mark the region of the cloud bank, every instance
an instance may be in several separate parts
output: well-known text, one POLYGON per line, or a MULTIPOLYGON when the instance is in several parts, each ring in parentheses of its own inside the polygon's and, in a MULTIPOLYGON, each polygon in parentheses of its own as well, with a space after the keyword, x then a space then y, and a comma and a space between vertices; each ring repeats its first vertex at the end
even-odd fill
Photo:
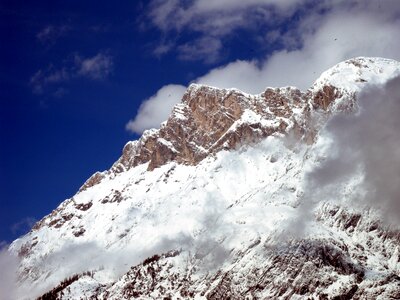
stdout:
POLYGON ((310 182, 314 188, 328 188, 341 183, 359 171, 362 175, 353 199, 361 206, 373 206, 379 209, 387 223, 400 225, 400 171, 398 165, 400 161, 400 121, 399 117, 400 111, 400 76, 390 81, 382 88, 375 88, 359 96, 360 110, 356 116, 340 115, 332 119, 328 124, 326 129, 332 140, 334 149, 331 153, 337 153, 330 156, 316 169, 309 176, 310 182))
MULTIPOLYGON (((250 93, 260 93, 268 86, 295 86, 306 90, 322 72, 341 61, 359 56, 376 56, 400 60, 400 40, 393 37, 400 36, 400 6, 397 1, 350 1, 328 0, 316 2, 314 8, 309 8, 310 1, 261 1, 228 1, 214 2, 202 0, 192 1, 190 5, 184 6, 181 2, 172 0, 161 3, 154 1, 150 15, 154 24, 165 32, 185 30, 199 33, 200 37, 192 42, 194 46, 202 39, 220 40, 239 28, 253 28, 253 34, 258 37, 260 43, 278 43, 282 48, 260 59, 235 61, 213 69, 204 75, 194 80, 194 82, 224 88, 237 88, 250 93), (265 24, 273 22, 278 24, 260 31, 261 26, 255 27, 253 18, 244 18, 243 13, 254 10, 258 11, 257 17, 265 24), (298 23, 290 23, 294 13, 308 11, 298 23), (286 22, 293 25, 288 29, 284 30, 282 25, 286 22), (173 12, 175 17, 168 18, 173 12)), ((168 117, 156 111, 169 111, 172 103, 180 102, 182 93, 171 93, 168 99, 161 99, 162 87, 155 95, 145 100, 143 106, 152 98, 157 97, 157 105, 152 105, 152 110, 140 110, 135 118, 128 123, 127 129, 137 133, 145 129, 157 127, 168 117), (128 125, 134 123, 135 127, 128 125)), ((214 61, 218 56, 222 47, 210 47, 205 52, 199 47, 191 53, 197 58, 203 52, 214 61)), ((187 52, 182 57, 189 61, 190 44, 178 45, 187 52)), ((173 48, 170 44, 164 51, 173 48)), ((180 91, 186 87, 180 84, 180 91)), ((178 85, 174 85, 178 91, 178 85)))
POLYGON ((381 216, 381 220, 387 225, 399 227, 400 223, 400 171, 398 167, 400 160, 400 121, 398 117, 400 112, 400 76, 388 81, 384 87, 373 87, 358 96, 359 111, 355 114, 342 114, 334 116, 328 123, 320 135, 317 146, 319 164, 307 173, 303 196, 297 214, 287 228, 287 233, 294 236, 303 236, 314 217, 314 212, 318 205, 322 201, 354 206, 362 210, 369 207, 374 207, 381 216))
POLYGON ((6 300, 15 299, 16 295, 16 284, 18 263, 19 263, 18 259, 14 256, 7 250, 8 246, 5 242, 0 242, 0 271, 1 269, 0 276, 0 300, 6 300))

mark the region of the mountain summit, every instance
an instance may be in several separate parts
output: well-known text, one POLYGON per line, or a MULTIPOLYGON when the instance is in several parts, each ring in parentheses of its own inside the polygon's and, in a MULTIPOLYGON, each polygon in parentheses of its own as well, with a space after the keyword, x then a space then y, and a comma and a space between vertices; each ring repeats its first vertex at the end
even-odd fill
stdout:
MULTIPOLYGON (((332 119, 354 117, 361 114, 364 108, 362 100, 369 95, 392 95, 385 89, 393 89, 393 82, 400 74, 400 63, 389 59, 360 57, 342 62, 323 73, 308 90, 302 91, 294 87, 268 88, 261 94, 251 95, 236 89, 223 89, 202 85, 192 84, 160 128, 145 131, 139 140, 127 143, 120 157, 109 170, 96 173, 86 181, 77 193, 36 224, 29 233, 13 242, 9 250, 19 257, 16 299, 340 299, 400 299, 400 227, 383 219, 380 208, 362 200, 367 197, 362 187, 367 169, 362 166, 346 172, 345 180, 333 182, 331 173, 340 174, 340 164, 320 172, 337 154, 334 135, 329 130, 332 119), (336 183, 333 187, 325 188, 326 181, 336 183)), ((377 99, 383 107, 386 99, 377 99)))

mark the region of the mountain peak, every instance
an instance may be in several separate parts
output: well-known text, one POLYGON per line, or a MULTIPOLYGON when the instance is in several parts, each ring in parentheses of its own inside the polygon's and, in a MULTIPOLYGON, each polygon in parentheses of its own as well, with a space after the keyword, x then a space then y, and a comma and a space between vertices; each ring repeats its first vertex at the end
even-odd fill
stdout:
POLYGON ((399 68, 399 62, 388 59, 359 57, 342 62, 329 69, 318 78, 310 89, 304 92, 294 87, 268 88, 261 94, 255 95, 248 94, 235 88, 225 89, 194 83, 190 84, 183 97, 181 102, 175 105, 168 120, 161 124, 161 128, 146 130, 139 140, 126 143, 121 158, 112 166, 110 171, 95 174, 82 186, 81 191, 96 184, 108 175, 123 172, 144 163, 148 163, 148 171, 172 161, 183 164, 195 165, 208 156, 222 150, 234 149, 240 145, 254 142, 271 135, 285 135, 292 131, 298 139, 311 143, 318 129, 310 127, 313 110, 321 110, 330 112, 352 110, 355 106, 355 96, 365 85, 383 83, 398 73, 399 68))
POLYGON ((32 231, 14 242, 9 249, 20 256, 19 278, 23 291, 47 298, 129 299, 134 298, 241 299, 248 294, 255 298, 299 298, 344 299, 357 298, 380 299, 399 298, 400 234, 397 229, 386 228, 373 209, 360 212, 349 200, 352 194, 363 195, 358 189, 359 175, 357 169, 353 177, 335 185, 334 200, 330 201, 331 189, 322 195, 308 183, 309 171, 318 169, 330 150, 321 129, 332 114, 345 110, 354 110, 358 94, 368 84, 383 82, 400 70, 397 62, 379 59, 359 58, 338 64, 321 75, 311 89, 303 91, 293 87, 269 88, 259 95, 250 95, 235 89, 220 89, 203 85, 191 85, 161 128, 145 131, 140 139, 126 144, 120 157, 110 170, 94 174, 74 197, 65 201, 55 210, 35 225, 32 231), (286 145, 288 140, 303 141, 294 147, 286 145))

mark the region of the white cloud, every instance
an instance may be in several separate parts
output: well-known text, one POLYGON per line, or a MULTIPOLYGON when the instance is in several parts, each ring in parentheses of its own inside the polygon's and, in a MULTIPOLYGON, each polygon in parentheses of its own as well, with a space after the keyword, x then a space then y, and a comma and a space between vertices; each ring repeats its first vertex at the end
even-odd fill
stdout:
MULTIPOLYGON (((264 60, 238 61, 232 62, 224 66, 210 70, 207 74, 196 79, 195 82, 206 84, 222 88, 230 88, 234 87, 250 93, 260 93, 268 86, 286 86, 290 85, 305 89, 309 88, 322 72, 339 62, 357 56, 377 56, 400 60, 400 40, 393 37, 400 36, 400 20, 398 16, 400 12, 400 6, 397 1, 388 0, 382 4, 372 1, 357 2, 353 1, 328 0, 323 2, 324 8, 331 8, 323 14, 314 12, 282 36, 284 48, 268 56, 264 60), (292 49, 294 39, 300 46, 292 49)), ((128 128, 138 133, 143 130, 151 127, 155 127, 167 118, 167 114, 171 109, 171 102, 152 100, 151 105, 151 122, 144 122, 140 120, 147 120, 148 109, 141 109, 134 121, 134 130, 131 121, 128 128), (164 113, 157 114, 157 109, 164 113)), ((200 10, 213 9, 222 9, 223 4, 213 4, 199 0, 194 3, 199 6, 206 5, 200 10)), ((179 3, 171 0, 163 4, 172 6, 167 9, 174 9, 179 13, 179 9, 175 7, 179 3)), ((162 87, 152 99, 158 99, 165 87, 162 87)), ((284 1, 283 5, 295 4, 302 1, 284 1)), ((242 5, 237 1, 233 1, 231 5, 236 8, 242 5)), ((267 32, 258 32, 257 35, 270 36, 267 32)), ((273 1, 251 1, 251 3, 266 2, 273 3, 273 1)), ((179 86, 180 93, 183 93, 183 86, 179 86)), ((275 32, 275 39, 280 35, 275 32)))
POLYGON ((171 84, 161 88, 155 95, 145 100, 141 105, 138 112, 137 116, 132 120, 127 123, 126 129, 132 132, 140 134, 146 129, 158 127, 162 121, 166 120, 171 112, 174 105, 180 101, 186 89, 184 86, 171 84))
POLYGON ((204 84, 218 87, 223 88, 230 88, 234 87, 242 90, 248 92, 255 93, 260 92, 264 87, 265 89, 265 84, 262 84, 265 78, 265 71, 264 66, 259 66, 256 61, 241 61, 239 60, 222 67, 214 69, 205 75, 195 80, 196 82, 204 84))
POLYGON ((103 79, 108 76, 111 72, 113 67, 113 63, 112 58, 108 55, 103 53, 99 53, 92 57, 84 59, 77 55, 75 58, 75 61, 78 67, 78 70, 77 74, 86 77, 93 79, 103 79))

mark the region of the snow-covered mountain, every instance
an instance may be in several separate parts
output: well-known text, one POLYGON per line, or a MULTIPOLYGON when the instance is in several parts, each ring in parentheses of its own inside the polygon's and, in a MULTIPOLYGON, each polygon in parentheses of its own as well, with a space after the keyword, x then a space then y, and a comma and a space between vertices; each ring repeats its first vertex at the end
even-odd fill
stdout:
MULTIPOLYGON (((378 95, 385 95, 374 101, 382 108, 400 81, 394 82, 400 74, 400 63, 394 60, 361 57, 340 63, 323 73, 309 90, 303 91, 293 87, 269 88, 259 95, 250 95, 235 89, 220 89, 208 86, 192 84, 161 128, 145 131, 139 140, 130 142, 124 147, 122 155, 109 170, 94 174, 71 199, 66 200, 50 214, 37 223, 29 233, 13 242, 9 251, 19 256, 17 299, 97 299, 393 299, 400 299, 400 225, 383 217, 386 208, 362 199, 369 199, 365 185, 368 176, 362 162, 355 167, 334 158, 349 154, 336 147, 335 131, 330 129, 331 120, 341 124, 364 113, 363 99, 378 95), (343 165, 352 167, 344 173, 339 169, 343 165), (329 173, 344 174, 336 177, 329 173)), ((391 164, 399 166, 395 156, 391 164)))

